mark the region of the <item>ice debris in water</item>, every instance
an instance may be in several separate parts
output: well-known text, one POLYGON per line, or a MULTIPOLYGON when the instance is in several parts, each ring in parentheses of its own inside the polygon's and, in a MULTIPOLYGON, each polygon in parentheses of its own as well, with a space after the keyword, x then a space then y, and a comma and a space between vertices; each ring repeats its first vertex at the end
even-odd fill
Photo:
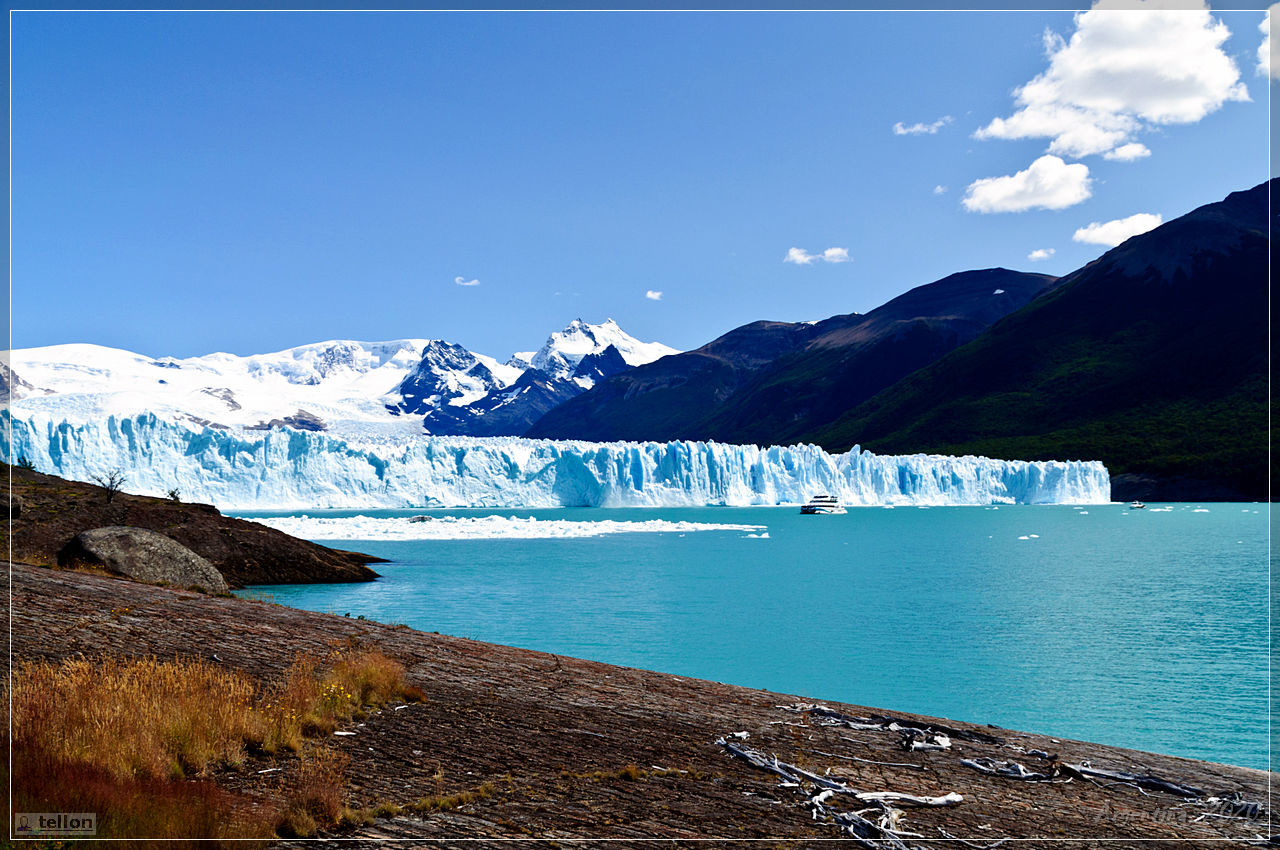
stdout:
MULTIPOLYGON (((257 518, 257 522, 298 537, 313 540, 418 540, 583 538, 623 533, 656 533, 710 531, 741 531, 760 532, 765 526, 753 525, 656 520, 628 521, 604 520, 594 521, 545 520, 528 517, 504 516, 461 517, 451 516, 421 517, 373 517, 360 515, 352 517, 279 517, 257 518)), ((769 537, 767 532, 746 535, 754 537, 769 537)))

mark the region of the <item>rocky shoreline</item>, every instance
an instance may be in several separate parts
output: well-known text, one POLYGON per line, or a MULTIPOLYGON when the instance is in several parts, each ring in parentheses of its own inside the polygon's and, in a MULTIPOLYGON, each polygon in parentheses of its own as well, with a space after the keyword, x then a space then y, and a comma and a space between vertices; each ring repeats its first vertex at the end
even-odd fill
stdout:
MULTIPOLYGON (((836 703, 819 706, 797 697, 585 661, 256 602, 152 586, 99 575, 14 564, 10 567, 13 660, 68 658, 77 654, 209 658, 265 681, 276 680, 300 653, 322 653, 343 642, 376 647, 405 665, 409 683, 426 692, 426 702, 386 708, 331 739, 348 757, 348 806, 368 808, 451 794, 467 802, 438 812, 381 817, 329 836, 351 839, 543 838, 548 839, 827 839, 851 836, 850 811, 874 823, 891 811, 895 831, 863 840, 866 847, 900 848, 892 834, 937 839, 953 836, 986 846, 999 839, 1113 839, 1120 846, 1173 847, 1178 839, 1257 841, 1267 836, 1267 772, 836 703), (925 807, 900 795, 953 801, 925 807), (765 757, 763 767, 743 753, 765 757)), ((287 759, 223 770, 215 778, 224 788, 267 804, 297 768, 287 759)))
POLYGON ((19 467, 10 467, 12 520, 0 530, 0 544, 17 561, 39 565, 57 564, 64 549, 81 532, 106 527, 127 527, 144 529, 160 533, 209 561, 233 589, 249 585, 372 581, 379 576, 366 565, 384 560, 360 553, 333 549, 293 537, 260 524, 222 515, 213 505, 183 502, 180 493, 169 499, 133 495, 126 492, 109 493, 101 486, 59 478, 19 467))

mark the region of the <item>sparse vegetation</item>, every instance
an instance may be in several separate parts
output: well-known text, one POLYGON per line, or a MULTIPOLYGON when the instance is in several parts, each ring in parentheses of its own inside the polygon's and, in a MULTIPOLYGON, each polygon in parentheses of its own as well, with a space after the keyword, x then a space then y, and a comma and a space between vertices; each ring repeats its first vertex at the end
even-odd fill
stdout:
POLYGON ((431 812, 455 809, 473 802, 490 797, 496 790, 496 784, 487 782, 475 788, 446 796, 434 796, 422 798, 408 807, 409 810, 419 814, 431 812))
POLYGON ((17 467, 26 470, 34 471, 35 467, 34 463, 31 459, 24 455, 19 457, 16 464, 17 467))
POLYGON ((313 837, 319 826, 336 824, 343 813, 344 780, 349 758, 344 754, 320 745, 300 756, 297 779, 286 793, 286 801, 275 831, 283 837, 313 837))
POLYGON ((172 501, 177 502, 181 502, 181 491, 177 488, 170 488, 167 492, 167 498, 172 501))
POLYGON ((376 649, 345 648, 335 651, 323 673, 320 660, 312 656, 303 656, 293 663, 280 685, 266 694, 262 702, 262 712, 268 723, 261 747, 270 754, 282 750, 299 751, 303 738, 330 734, 343 722, 353 719, 363 719, 368 709, 379 707, 394 699, 421 701, 425 698, 420 690, 405 683, 403 667, 376 649))
POLYGON ((562 770, 559 779, 566 780, 578 779, 596 782, 615 781, 638 781, 652 778, 671 777, 698 780, 707 778, 705 774, 696 769, 651 768, 645 769, 633 764, 629 764, 619 769, 612 771, 600 770, 581 772, 562 770))
POLYGON ((103 476, 97 475, 91 475, 92 480, 105 490, 106 501, 109 504, 113 502, 116 495, 122 491, 123 486, 127 479, 122 470, 116 469, 110 471, 103 476))

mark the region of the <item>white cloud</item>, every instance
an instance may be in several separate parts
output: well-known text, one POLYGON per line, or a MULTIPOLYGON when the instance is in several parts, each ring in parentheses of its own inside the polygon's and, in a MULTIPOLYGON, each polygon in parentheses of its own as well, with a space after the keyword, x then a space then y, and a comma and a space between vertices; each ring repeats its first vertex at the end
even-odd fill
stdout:
POLYGON ((817 261, 822 261, 830 263, 842 263, 850 260, 847 248, 833 247, 827 249, 820 254, 811 254, 802 248, 791 247, 782 261, 799 265, 809 265, 817 261))
POLYGON ((1103 154, 1105 159, 1116 161, 1131 161, 1150 156, 1151 152, 1143 143, 1132 142, 1118 147, 1103 154))
POLYGON ((1268 76, 1272 79, 1280 79, 1280 62, 1276 61, 1272 46, 1271 31, 1272 13, 1280 9, 1280 2, 1271 6, 1266 12, 1259 28, 1264 37, 1258 49, 1257 55, 1258 65, 1257 69, 1260 74, 1268 76))
POLYGON ((940 184, 934 186, 933 193, 936 195, 940 195, 944 194, 948 191, 948 187, 940 184))
POLYGON ((931 135, 935 134, 944 126, 954 121, 951 115, 947 115, 929 124, 921 123, 906 125, 902 122, 898 122, 893 125, 892 130, 895 135, 916 135, 927 134, 931 135))
POLYGON ((1044 36, 1049 68, 1014 92, 1019 109, 1007 118, 997 118, 975 133, 976 139, 1051 138, 1047 152, 1077 158, 1123 150, 1112 159, 1131 160, 1146 154, 1130 146, 1138 133, 1153 126, 1197 122, 1229 101, 1247 101, 1249 97, 1234 60, 1221 49, 1231 31, 1200 2, 1161 2, 1157 0, 1101 0, 1092 10, 1074 15, 1076 29, 1069 41, 1048 30, 1044 36))
POLYGON ((647 290, 645 293, 645 298, 650 300, 657 301, 662 300, 663 295, 663 291, 647 290))
POLYGON ((1054 248, 1043 248, 1039 249, 1036 249, 1028 254, 1028 259, 1032 261, 1039 261, 1047 259, 1054 255, 1056 252, 1054 248))
POLYGON ((979 179, 968 185, 962 204, 968 211, 981 213, 1018 212, 1033 209, 1062 209, 1080 203, 1091 196, 1091 181, 1088 167, 1080 163, 1068 164, 1058 157, 1047 154, 1034 161, 1028 168, 1013 175, 979 179))
POLYGON ((460 276, 454 278, 455 285, 466 287, 471 287, 478 286, 481 282, 477 279, 467 280, 460 276))
POLYGON ((1126 218, 1109 221, 1104 223, 1094 222, 1076 231, 1072 237, 1073 241, 1115 247, 1131 237, 1153 229, 1162 223, 1162 216, 1158 214, 1139 213, 1126 218))

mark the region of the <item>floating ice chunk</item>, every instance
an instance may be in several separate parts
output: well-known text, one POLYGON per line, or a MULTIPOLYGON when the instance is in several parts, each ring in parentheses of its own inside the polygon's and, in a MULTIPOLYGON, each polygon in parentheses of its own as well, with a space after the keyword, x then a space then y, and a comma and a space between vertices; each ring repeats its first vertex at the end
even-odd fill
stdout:
POLYGON ((1020 540, 1027 540, 1032 539, 1028 536, 1024 535, 1017 538, 1020 540))
POLYGON ((1192 511, 1193 512, 1202 513, 1206 513, 1211 512, 1207 509, 1201 508, 1197 508, 1192 511))
POLYGON ((763 539, 768 539, 770 535, 767 531, 759 534, 753 533, 745 535, 746 538, 763 539))
POLYGON ((1030 534, 1029 537, 1033 539, 1039 538, 1040 535, 1036 534, 1030 534))
POLYGON ((1088 515, 1089 512, 1086 510, 1081 510, 1078 515, 1088 515))
POLYGON ((260 523, 294 536, 312 540, 422 540, 583 538, 624 533, 656 533, 710 531, 747 531, 758 537, 768 537, 766 526, 659 520, 627 521, 611 520, 589 521, 545 520, 507 516, 374 517, 360 515, 351 517, 275 517, 255 519, 260 523))

